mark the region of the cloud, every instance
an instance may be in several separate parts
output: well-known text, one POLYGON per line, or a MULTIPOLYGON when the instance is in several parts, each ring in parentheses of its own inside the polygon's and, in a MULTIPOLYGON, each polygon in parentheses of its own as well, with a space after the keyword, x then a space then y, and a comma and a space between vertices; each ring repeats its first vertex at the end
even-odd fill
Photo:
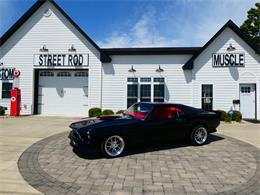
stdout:
POLYGON ((162 46, 166 45, 169 40, 168 40, 160 34, 156 27, 155 13, 154 9, 150 9, 145 12, 136 23, 132 26, 128 32, 112 32, 111 36, 106 37, 104 41, 101 41, 97 43, 103 47, 138 47, 140 46, 145 47, 158 46, 162 46))
POLYGON ((252 7, 256 1, 252 0, 221 0, 215 1, 211 0, 207 1, 189 0, 179 0, 174 3, 164 1, 163 6, 159 7, 152 6, 150 5, 140 10, 139 18, 134 22, 128 22, 131 26, 113 32, 102 40, 97 42, 100 46, 105 48, 110 47, 160 47, 195 46, 202 46, 231 18, 237 25, 241 25, 246 18, 248 10, 252 7))

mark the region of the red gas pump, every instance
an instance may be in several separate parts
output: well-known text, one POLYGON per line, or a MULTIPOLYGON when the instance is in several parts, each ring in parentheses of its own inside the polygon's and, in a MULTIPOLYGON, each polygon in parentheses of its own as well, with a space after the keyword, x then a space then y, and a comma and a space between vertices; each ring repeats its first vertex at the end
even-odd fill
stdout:
POLYGON ((21 90, 17 88, 13 88, 11 91, 11 101, 10 112, 10 116, 20 116, 20 110, 21 94, 21 90))
POLYGON ((20 76, 20 72, 19 70, 15 70, 14 73, 14 86, 12 90, 11 88, 11 95, 10 112, 10 116, 20 116, 21 96, 21 91, 18 87, 19 85, 19 81, 18 77, 20 76))

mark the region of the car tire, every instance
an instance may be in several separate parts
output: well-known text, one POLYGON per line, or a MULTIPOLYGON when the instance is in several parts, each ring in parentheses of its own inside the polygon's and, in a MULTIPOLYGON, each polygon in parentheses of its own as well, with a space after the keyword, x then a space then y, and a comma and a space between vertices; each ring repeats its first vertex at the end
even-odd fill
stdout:
POLYGON ((124 152, 125 146, 125 142, 123 138, 121 136, 117 135, 111 135, 104 139, 104 140, 101 145, 101 150, 104 155, 109 158, 114 158, 120 156, 124 152))
POLYGON ((201 145, 205 144, 206 140, 207 142, 208 134, 207 129, 202 125, 198 125, 200 126, 197 126, 192 130, 190 135, 190 139, 193 145, 201 145))

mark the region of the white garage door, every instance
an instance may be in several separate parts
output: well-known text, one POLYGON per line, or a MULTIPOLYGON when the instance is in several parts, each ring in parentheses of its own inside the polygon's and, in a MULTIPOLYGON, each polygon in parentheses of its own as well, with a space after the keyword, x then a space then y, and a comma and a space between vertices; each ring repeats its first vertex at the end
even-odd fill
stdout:
POLYGON ((38 106, 38 110, 39 114, 51 116, 86 116, 88 111, 88 71, 40 71, 39 76, 38 106))

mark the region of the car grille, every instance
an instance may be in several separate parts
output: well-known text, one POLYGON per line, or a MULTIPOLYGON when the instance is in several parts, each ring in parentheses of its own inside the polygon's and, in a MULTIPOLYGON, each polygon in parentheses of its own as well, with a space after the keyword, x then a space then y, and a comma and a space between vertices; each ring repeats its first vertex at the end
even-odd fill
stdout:
POLYGON ((81 136, 80 135, 77 131, 73 129, 72 131, 72 135, 75 139, 80 140, 81 140, 81 136))

